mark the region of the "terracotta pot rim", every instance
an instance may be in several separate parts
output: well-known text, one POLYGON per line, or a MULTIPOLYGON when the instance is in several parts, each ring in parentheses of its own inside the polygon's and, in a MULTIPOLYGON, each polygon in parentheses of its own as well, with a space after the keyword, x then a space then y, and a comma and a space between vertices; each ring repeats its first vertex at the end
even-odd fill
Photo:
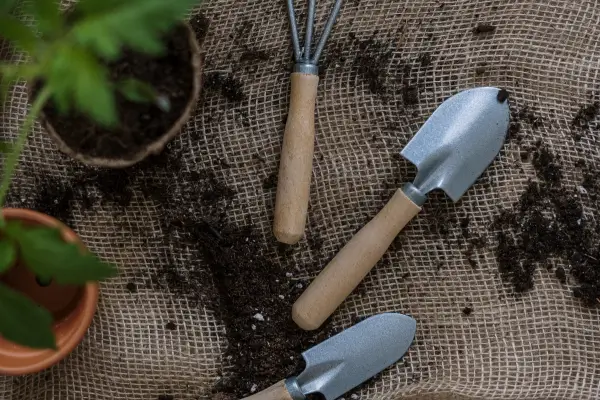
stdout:
MULTIPOLYGON (((99 295, 99 285, 96 283, 89 283, 83 286, 79 302, 82 311, 77 328, 56 351, 52 350, 42 350, 30 349, 31 352, 42 353, 46 355, 42 360, 25 366, 15 367, 2 365, 2 355, 0 352, 0 375, 7 375, 11 376, 22 375, 41 371, 59 362, 69 355, 82 340, 90 326, 96 311, 99 295)), ((76 241, 82 245, 80 240, 73 230, 54 218, 39 212, 27 209, 11 208, 2 208, 0 210, 7 219, 17 219, 21 220, 34 221, 44 226, 55 227, 59 228, 64 234, 68 236, 68 240, 76 241)))
POLYGON ((191 60, 193 75, 193 88, 191 96, 186 106, 178 119, 169 130, 154 141, 147 145, 132 156, 127 158, 117 159, 90 156, 74 150, 66 144, 43 113, 41 111, 39 119, 43 127, 53 139, 58 146, 60 151, 87 165, 94 166, 112 168, 125 168, 136 164, 152 154, 158 154, 162 152, 167 143, 180 134, 183 127, 191 117, 199 99, 202 85, 202 75, 204 62, 204 58, 201 52, 201 48, 194 31, 191 27, 188 22, 182 21, 182 25, 187 29, 190 48, 192 53, 191 60))

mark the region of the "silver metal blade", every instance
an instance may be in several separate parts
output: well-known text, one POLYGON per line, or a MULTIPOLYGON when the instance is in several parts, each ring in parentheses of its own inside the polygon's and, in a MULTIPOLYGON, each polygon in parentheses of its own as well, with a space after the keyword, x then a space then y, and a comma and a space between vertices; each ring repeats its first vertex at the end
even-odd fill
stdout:
POLYGON ((306 369, 296 378, 301 392, 305 395, 313 393, 320 393, 328 400, 334 400, 399 360, 409 348, 414 338, 416 330, 416 321, 412 318, 405 315, 394 313, 384 313, 369 318, 314 347, 303 353, 303 357, 306 363, 306 369))
POLYGON ((401 155, 418 167, 418 173, 413 184, 424 195, 434 189, 443 189, 455 203, 468 190, 494 159, 503 145, 508 130, 510 115, 508 100, 500 101, 498 96, 500 89, 491 87, 484 87, 463 91, 444 101, 426 122, 402 151, 401 155))

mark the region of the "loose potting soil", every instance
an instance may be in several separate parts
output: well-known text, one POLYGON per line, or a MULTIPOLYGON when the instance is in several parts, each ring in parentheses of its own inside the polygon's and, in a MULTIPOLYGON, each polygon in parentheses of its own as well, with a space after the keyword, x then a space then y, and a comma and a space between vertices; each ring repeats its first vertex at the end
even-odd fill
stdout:
POLYGON ((584 214, 584 205, 597 209, 599 189, 596 170, 584 170, 584 181, 575 189, 567 189, 562 185, 563 169, 560 160, 538 141, 533 154, 533 164, 539 181, 531 181, 513 208, 505 210, 495 219, 495 223, 500 230, 497 237, 498 243, 496 254, 501 274, 514 286, 515 291, 522 292, 533 288, 536 269, 541 266, 553 272, 562 285, 567 283, 567 270, 574 279, 573 294, 592 307, 600 303, 600 229, 593 220, 584 214), (567 265, 566 269, 561 265, 555 267, 554 261, 559 256, 567 265))
MULTIPOLYGON (((86 168, 58 152, 50 139, 36 126, 24 154, 7 204, 37 209, 60 218, 74 228, 93 252, 119 266, 120 276, 102 284, 98 312, 86 338, 63 363, 36 375, 0 378, 0 398, 10 400, 92 398, 102 400, 117 399, 230 400, 256 393, 302 369, 301 352, 316 343, 372 314, 391 311, 411 314, 418 322, 417 338, 405 358, 343 398, 355 400, 438 399, 499 400, 596 399, 600 361, 600 335, 598 227, 598 124, 600 35, 597 6, 564 0, 547 4, 532 0, 438 2, 434 1, 379 2, 362 0, 345 2, 321 61, 311 199, 305 239, 295 246, 278 245, 271 232, 281 139, 287 118, 292 57, 285 2, 219 0, 205 3, 190 19, 200 39, 206 35, 204 89, 194 117, 164 153, 123 171, 86 168), (508 140, 497 159, 457 204, 442 193, 432 193, 420 214, 401 233, 380 262, 319 332, 302 332, 289 321, 291 305, 304 288, 350 238, 379 211, 402 184, 415 178, 415 169, 398 154, 430 114, 449 96, 474 86, 495 86, 510 92, 511 122, 508 140)), ((26 112, 26 88, 21 82, 10 90, 9 102, 0 115, 0 139, 14 139, 26 112)), ((318 1, 317 32, 323 25, 332 2, 318 1)), ((0 44, 0 58, 17 59, 5 44, 0 44)), ((300 27, 307 12, 297 3, 300 27)))

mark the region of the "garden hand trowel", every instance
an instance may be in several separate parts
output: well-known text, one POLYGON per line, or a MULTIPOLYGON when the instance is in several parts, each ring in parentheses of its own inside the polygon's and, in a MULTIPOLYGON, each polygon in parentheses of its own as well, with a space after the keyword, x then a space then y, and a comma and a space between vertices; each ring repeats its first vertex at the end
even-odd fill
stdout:
POLYGON ((305 400, 307 395, 319 393, 327 400, 334 400, 401 359, 409 348, 415 336, 417 322, 412 318, 398 313, 385 313, 368 318, 361 322, 303 353, 306 366, 303 372, 297 377, 288 378, 261 392, 242 400, 305 400))
POLYGON ((442 189, 453 201, 457 202, 494 159, 503 145, 509 124, 509 108, 506 91, 490 87, 467 90, 454 95, 441 104, 402 151, 401 155, 417 166, 418 172, 413 183, 407 183, 403 188, 398 190, 384 208, 364 227, 354 236, 317 277, 294 304, 292 314, 294 320, 301 328, 309 330, 318 328, 356 287, 380 259, 394 239, 409 221, 419 213, 428 193, 435 189, 442 189))

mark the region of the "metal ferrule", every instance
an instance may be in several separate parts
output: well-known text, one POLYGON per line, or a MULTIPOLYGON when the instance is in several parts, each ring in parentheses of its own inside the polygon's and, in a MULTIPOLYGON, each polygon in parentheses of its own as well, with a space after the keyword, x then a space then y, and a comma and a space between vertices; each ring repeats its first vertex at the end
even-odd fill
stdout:
POLYGON ((285 380, 285 386, 292 399, 293 400, 305 400, 306 396, 303 394, 296 378, 292 377, 285 380))
POLYGON ((417 187, 411 183, 406 183, 402 189, 403 193, 415 204, 420 207, 424 204, 427 198, 426 194, 425 194, 417 187))
POLYGON ((301 73, 314 75, 318 75, 318 66, 313 64, 305 63, 295 63, 293 71, 297 73, 301 73))

